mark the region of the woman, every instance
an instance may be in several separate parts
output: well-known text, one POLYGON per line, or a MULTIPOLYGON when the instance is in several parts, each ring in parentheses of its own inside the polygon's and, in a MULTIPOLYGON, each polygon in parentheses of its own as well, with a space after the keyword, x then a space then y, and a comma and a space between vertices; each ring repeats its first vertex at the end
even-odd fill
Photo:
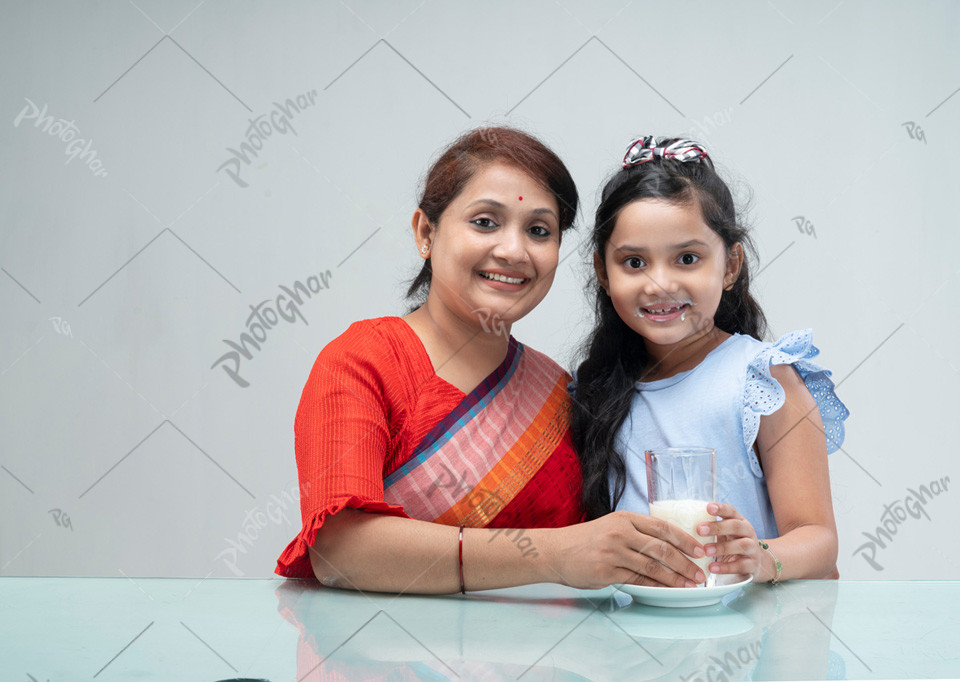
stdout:
POLYGON ((411 226, 424 265, 408 294, 426 296, 423 304, 404 317, 359 321, 321 351, 304 389, 295 423, 303 527, 278 560, 277 574, 318 580, 325 585, 374 591, 436 593, 499 588, 541 582, 555 582, 581 588, 599 588, 617 582, 692 587, 704 577, 680 552, 703 557, 703 547, 678 529, 643 515, 619 512, 582 524, 581 475, 568 430, 569 400, 565 389, 571 377, 548 358, 509 337, 511 325, 535 307, 549 291, 558 262, 561 233, 572 226, 578 202, 576 187, 563 163, 539 141, 514 129, 490 128, 468 132, 452 144, 431 168, 411 226))

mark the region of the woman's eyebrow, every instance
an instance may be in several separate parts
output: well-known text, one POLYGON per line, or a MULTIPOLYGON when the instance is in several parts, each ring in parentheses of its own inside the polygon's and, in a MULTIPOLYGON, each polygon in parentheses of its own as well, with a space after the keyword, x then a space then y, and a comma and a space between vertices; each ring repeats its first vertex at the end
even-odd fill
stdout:
POLYGON ((481 205, 490 206, 501 210, 506 208, 505 204, 493 199, 482 198, 470 203, 466 208, 470 209, 476 206, 481 205))
POLYGON ((556 212, 551 209, 547 208, 539 208, 530 212, 535 215, 549 215, 559 221, 559 218, 556 212))
MULTIPOLYGON (((471 209, 480 205, 487 206, 500 210, 504 210, 508 207, 498 200, 485 198, 481 198, 467 205, 466 209, 471 209)), ((532 210, 530 213, 536 215, 549 215, 559 220, 557 213, 552 209, 543 207, 532 210)))

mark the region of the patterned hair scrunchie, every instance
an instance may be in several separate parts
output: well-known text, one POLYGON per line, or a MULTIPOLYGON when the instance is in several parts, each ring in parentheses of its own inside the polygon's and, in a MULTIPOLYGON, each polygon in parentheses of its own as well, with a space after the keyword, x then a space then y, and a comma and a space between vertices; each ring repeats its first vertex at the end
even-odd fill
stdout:
POLYGON ((634 140, 629 146, 624 156, 623 163, 623 168, 635 166, 651 161, 656 158, 676 160, 682 162, 692 161, 697 162, 708 157, 706 150, 697 142, 687 139, 679 139, 666 146, 658 146, 665 138, 656 138, 652 136, 646 136, 634 140))

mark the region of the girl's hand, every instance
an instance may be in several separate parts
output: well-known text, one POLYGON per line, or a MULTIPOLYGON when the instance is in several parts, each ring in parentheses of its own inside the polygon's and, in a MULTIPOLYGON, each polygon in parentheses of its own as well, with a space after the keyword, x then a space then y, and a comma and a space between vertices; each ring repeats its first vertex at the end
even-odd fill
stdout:
POLYGON ((643 514, 623 511, 616 511, 592 521, 554 530, 542 529, 549 541, 549 551, 540 559, 544 560, 543 579, 582 589, 599 589, 612 584, 625 583, 648 586, 694 587, 705 579, 704 573, 683 554, 704 557, 704 549, 696 540, 676 526, 643 514))
POLYGON ((717 536, 717 542, 704 544, 707 556, 715 557, 715 562, 710 564, 709 569, 713 574, 746 574, 758 579, 763 569, 763 550, 759 545, 758 539, 754 528, 732 505, 713 502, 707 505, 708 513, 721 517, 720 521, 700 525, 698 531, 700 536, 717 536))

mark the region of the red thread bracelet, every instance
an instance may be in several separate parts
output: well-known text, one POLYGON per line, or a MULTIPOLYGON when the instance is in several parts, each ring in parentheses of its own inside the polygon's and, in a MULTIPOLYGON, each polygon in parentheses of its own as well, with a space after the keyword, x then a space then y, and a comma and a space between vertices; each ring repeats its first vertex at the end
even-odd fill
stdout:
POLYGON ((459 559, 459 571, 460 593, 465 595, 465 588, 463 570, 463 533, 464 527, 462 524, 459 528, 459 541, 458 545, 459 549, 458 553, 459 559))

